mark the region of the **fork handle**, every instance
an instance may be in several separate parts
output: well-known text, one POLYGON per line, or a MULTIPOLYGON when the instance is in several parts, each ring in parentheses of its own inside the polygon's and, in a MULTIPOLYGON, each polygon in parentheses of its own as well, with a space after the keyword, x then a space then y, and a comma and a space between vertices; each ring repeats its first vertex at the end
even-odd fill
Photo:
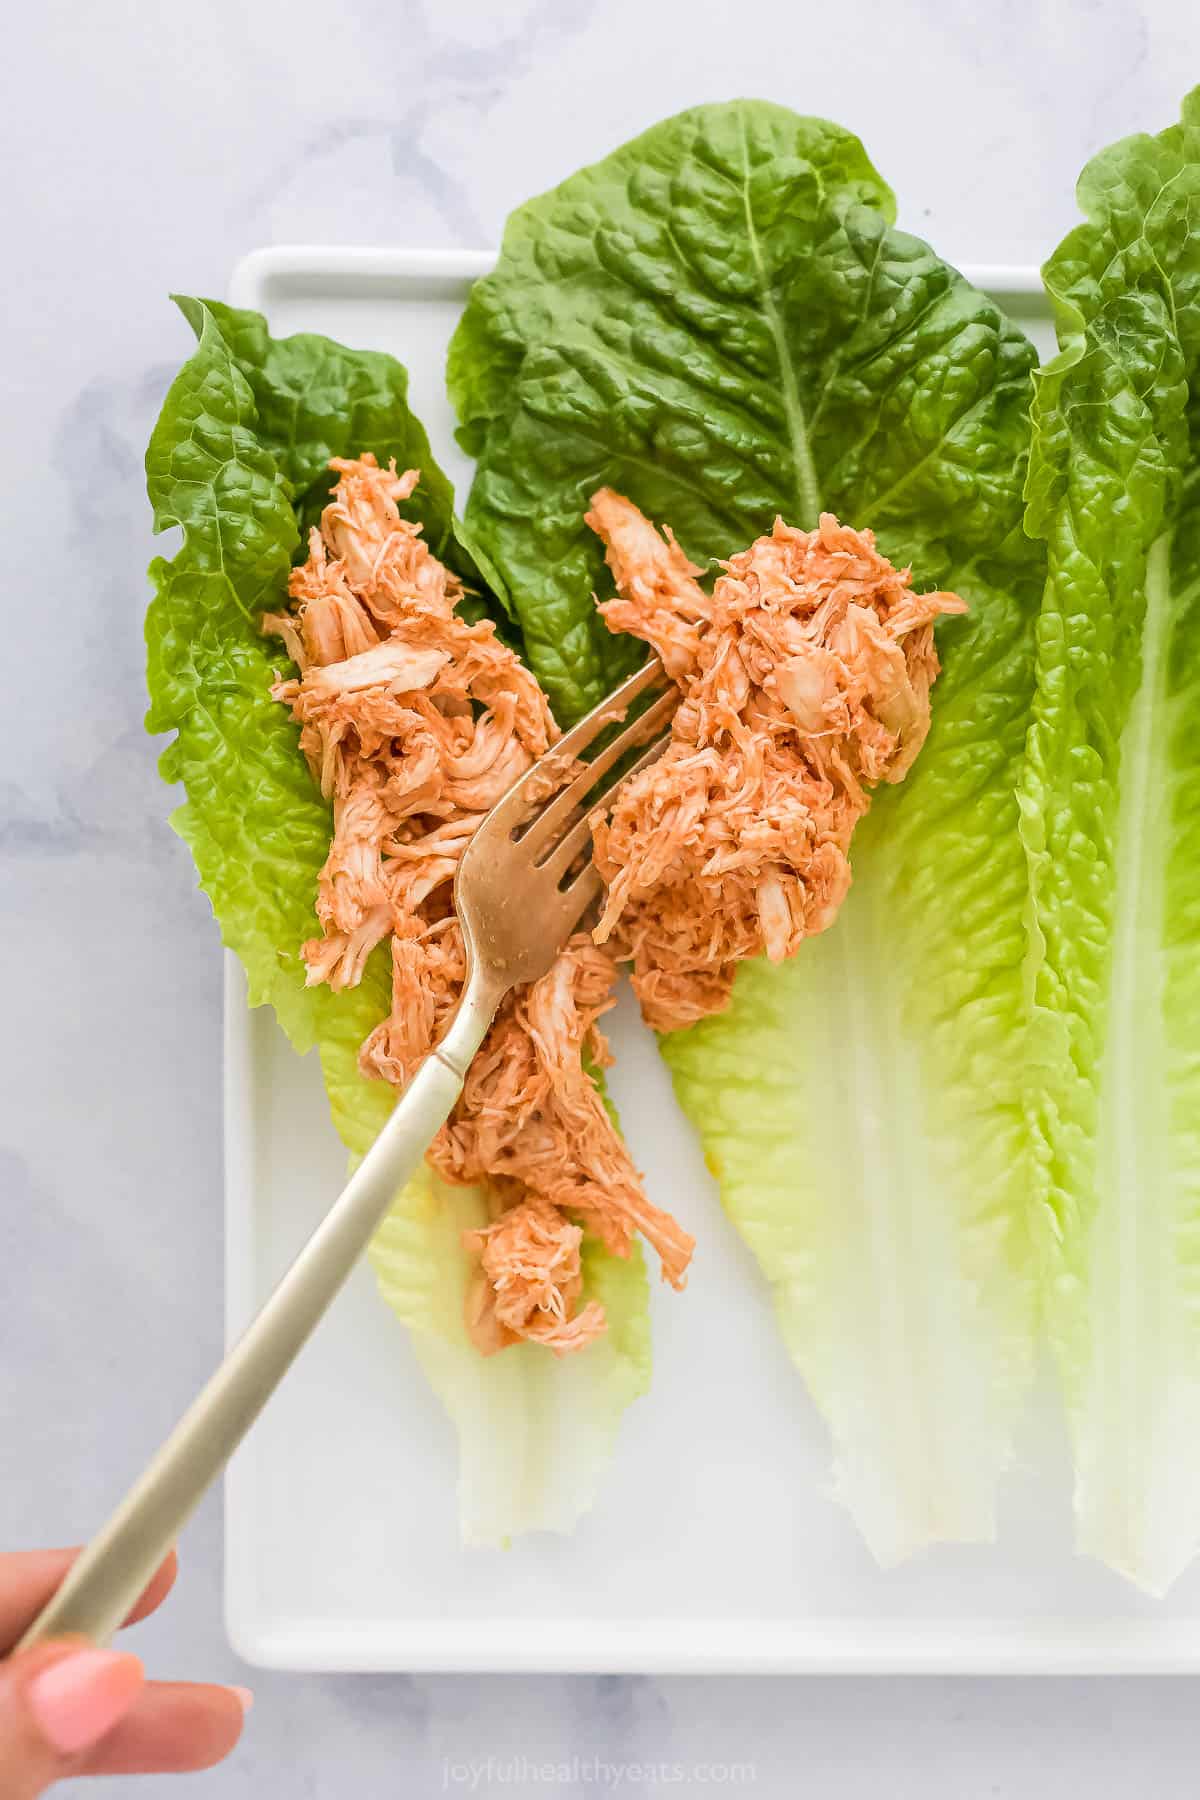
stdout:
POLYGON ((86 1547, 55 1594, 22 1637, 18 1649, 68 1634, 80 1634, 100 1646, 108 1641, 134 1605, 206 1490, 217 1478, 351 1272, 402 1185, 410 1177, 461 1092, 467 1069, 493 1018, 501 996, 473 977, 443 1042, 428 1056, 404 1091, 378 1137, 336 1201, 244 1333, 224 1359, 96 1537, 86 1547))

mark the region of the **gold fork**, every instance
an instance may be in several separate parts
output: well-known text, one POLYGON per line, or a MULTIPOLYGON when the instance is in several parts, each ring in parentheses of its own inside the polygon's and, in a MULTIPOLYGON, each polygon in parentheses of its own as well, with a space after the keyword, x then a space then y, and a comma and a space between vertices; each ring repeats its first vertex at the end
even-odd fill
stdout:
POLYGON ((587 803, 600 779, 637 745, 647 747, 591 804, 608 805, 624 779, 652 762, 667 742, 666 727, 679 695, 672 685, 580 767, 577 760, 636 701, 666 679, 655 657, 555 744, 486 815, 461 857, 454 897, 467 949, 467 975, 462 998, 446 1034, 403 1091, 387 1123, 330 1210, 261 1309, 21 1640, 21 1647, 73 1632, 105 1644, 127 1615, 208 1487, 216 1479, 320 1320, 461 1093, 466 1073, 507 991, 544 974, 603 886, 590 855, 587 803))

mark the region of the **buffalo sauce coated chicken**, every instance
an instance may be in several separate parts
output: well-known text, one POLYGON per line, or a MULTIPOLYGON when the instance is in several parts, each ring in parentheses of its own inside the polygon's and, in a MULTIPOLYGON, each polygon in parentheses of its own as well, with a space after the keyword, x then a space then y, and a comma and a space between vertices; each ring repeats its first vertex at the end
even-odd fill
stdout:
POLYGON ((611 630, 637 635, 653 646, 682 693, 665 753, 622 787, 610 816, 592 819, 595 859, 609 891, 595 939, 632 964, 632 979, 646 1020, 661 1032, 679 1028, 726 1006, 738 961, 761 954, 779 962, 832 922, 850 884, 849 845, 874 783, 901 781, 929 731, 929 689, 939 669, 932 627, 937 616, 967 610, 952 593, 914 593, 908 570, 898 571, 877 551, 873 533, 845 528, 827 513, 810 533, 782 523, 726 563, 709 596, 698 584, 699 573, 671 537, 663 538, 630 501, 606 488, 593 496, 587 522, 603 539, 618 593, 600 608, 611 630))
MULTIPOLYGON (((621 789, 611 814, 592 819, 596 859, 609 891, 597 930, 573 937, 545 977, 508 995, 428 1158, 444 1179, 485 1190, 491 1221, 464 1236, 477 1261, 465 1308, 473 1341, 487 1354, 526 1338, 565 1355, 604 1332, 604 1308, 584 1295, 584 1232, 624 1255, 639 1231, 658 1253, 665 1279, 682 1287, 694 1240, 652 1204, 587 1070, 611 1060, 598 1022, 611 1005, 618 961, 629 961, 645 1018, 659 1030, 673 1030, 726 1006, 738 961, 762 953, 778 961, 832 922, 849 884, 848 845, 875 782, 902 780, 929 730, 929 688, 938 671, 932 622, 964 606, 953 594, 921 594, 876 550, 874 538, 823 515, 815 532, 776 527, 726 564, 709 595, 682 550, 618 493, 595 493, 586 519, 604 541, 618 596, 600 607, 610 627, 651 643, 682 694, 665 753, 621 789)), ((303 946, 309 983, 356 986, 374 948, 389 945, 392 1009, 361 1046, 361 1072, 402 1088, 442 1034, 461 996, 466 961, 451 890, 461 852, 485 813, 558 735, 538 683, 486 622, 470 626, 454 611, 463 589, 398 510, 419 477, 380 468, 372 456, 332 462, 337 488, 289 585, 290 608, 265 620, 300 669, 272 689, 301 725, 301 747, 334 812, 334 835, 316 896, 322 935, 303 946)))
MULTIPOLYGON (((323 934, 303 946, 309 984, 355 987, 375 946, 390 945, 392 1009, 361 1046, 361 1072, 402 1087, 441 1036, 466 979, 463 943, 452 905, 452 883, 462 851, 483 815, 558 734, 535 678, 485 623, 470 625, 454 612, 463 589, 397 508, 415 489, 419 473, 384 469, 370 456, 330 463, 338 478, 332 501, 310 536, 308 560, 290 575, 288 610, 266 617, 263 628, 283 639, 300 675, 276 681, 273 692, 301 725, 300 745, 335 814, 333 837, 315 904, 323 934)), ((461 1100, 429 1152, 431 1163, 448 1181, 484 1186, 495 1218, 466 1239, 479 1258, 466 1309, 474 1341, 488 1353, 525 1337, 563 1353, 584 1346, 606 1328, 602 1306, 581 1300, 584 1227, 622 1255, 640 1230, 659 1253, 666 1278, 681 1287, 694 1242, 672 1219, 652 1206, 582 1060, 603 1066, 610 1058, 597 1022, 611 1004, 616 970, 613 954, 582 933, 570 941, 546 977, 508 996, 469 1074, 461 1100)))

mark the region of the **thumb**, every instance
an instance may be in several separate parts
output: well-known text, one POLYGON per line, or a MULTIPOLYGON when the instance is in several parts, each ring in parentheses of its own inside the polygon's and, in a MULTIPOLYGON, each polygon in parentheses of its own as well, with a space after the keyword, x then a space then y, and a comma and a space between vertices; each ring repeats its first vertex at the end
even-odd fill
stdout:
POLYGON ((0 1764, 3 1800, 33 1800, 56 1780, 70 1776, 86 1752, 103 1739, 134 1704, 145 1682, 142 1661, 132 1654, 96 1649, 82 1642, 62 1641, 41 1645, 0 1665, 0 1764))

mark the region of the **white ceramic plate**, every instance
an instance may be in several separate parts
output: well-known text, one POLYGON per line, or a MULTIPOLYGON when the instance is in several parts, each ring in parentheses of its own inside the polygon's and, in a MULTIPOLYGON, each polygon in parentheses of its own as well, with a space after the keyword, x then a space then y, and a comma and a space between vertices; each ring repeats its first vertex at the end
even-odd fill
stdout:
MULTIPOLYGON (((1200 1669, 1200 1571, 1180 1582, 1167 1602, 1151 1602, 1071 1551, 1069 1472, 1053 1402, 1034 1404, 1005 1491, 996 1547, 944 1547, 886 1574, 872 1563, 848 1517, 826 1497, 828 1453, 824 1429, 784 1353, 752 1262, 729 1226, 651 1042, 626 1006, 615 1028, 614 1094, 652 1196, 684 1219, 703 1245, 686 1296, 654 1292, 654 1388, 628 1414, 597 1506, 572 1537, 526 1540, 507 1551, 463 1551, 456 1530, 454 1435, 366 1267, 359 1269, 235 1461, 227 1480, 227 1622, 235 1648, 253 1664, 288 1668, 656 1671, 1107 1671, 1200 1669)), ((268 1013, 246 1011, 240 970, 230 960, 226 986, 227 1323, 236 1334, 337 1192, 345 1171, 314 1059, 296 1060, 268 1013)), ((410 369, 412 402, 462 493, 470 471, 454 444, 443 378, 445 348, 471 279, 491 267, 488 253, 279 248, 255 253, 236 269, 230 299, 265 312, 276 334, 308 329, 395 353, 410 369)), ((1045 348, 1049 327, 1034 271, 968 269, 1045 348)))

